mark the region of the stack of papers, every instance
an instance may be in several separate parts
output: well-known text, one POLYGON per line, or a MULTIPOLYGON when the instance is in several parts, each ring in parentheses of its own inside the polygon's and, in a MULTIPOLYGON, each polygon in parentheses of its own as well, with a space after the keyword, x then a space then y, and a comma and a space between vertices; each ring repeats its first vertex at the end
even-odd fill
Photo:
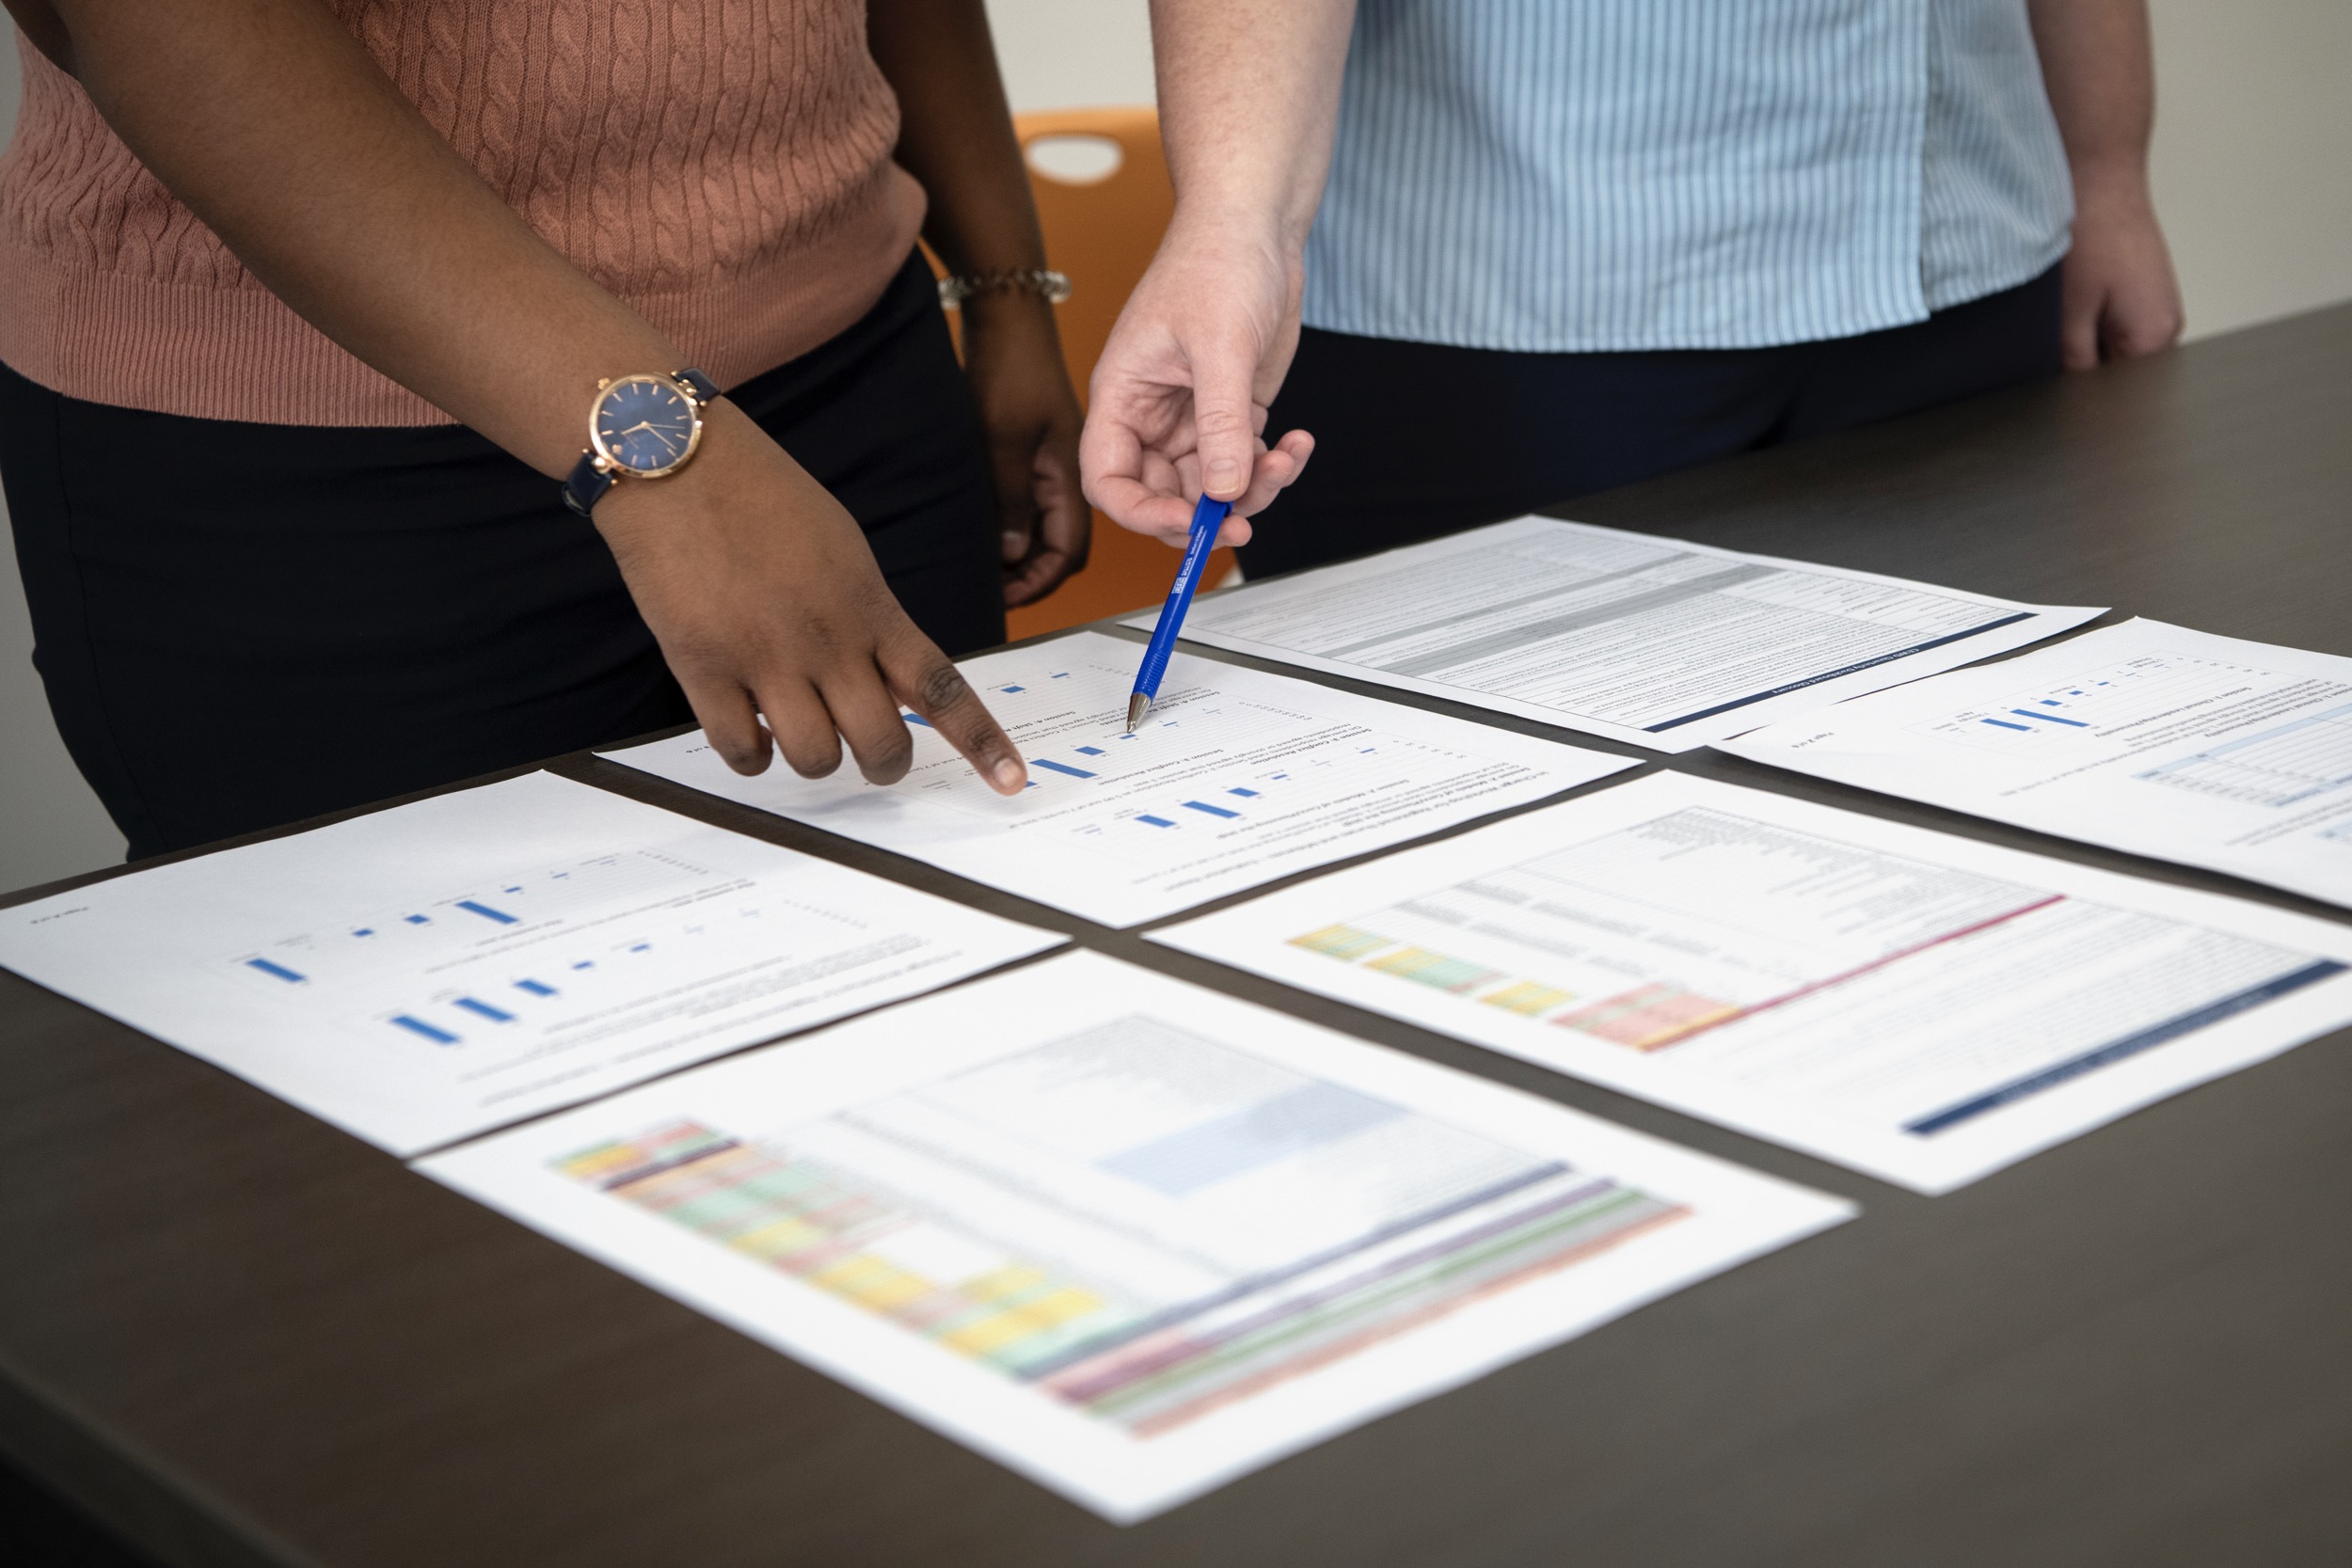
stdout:
MULTIPOLYGON (((1062 938, 541 773, 120 879, 0 912, 0 964, 224 1067, 497 1208, 1121 1521, 1136 1519, 1849 1217, 1854 1206, 1635 1134, 1555 1104, 1092 954, 978 978, 1062 938)), ((1154 933, 1153 941, 1560 1069, 1930 1193, 1947 1191, 2123 1114, 2352 1022, 2352 933, 2337 925, 1746 789, 1662 773, 1403 850, 1400 847, 1637 767, 1622 758, 1180 654, 1144 726, 1124 729, 1137 646, 1084 633, 965 661, 964 672, 1029 760, 1030 787, 1003 800, 918 719, 913 773, 899 784, 733 774, 696 735, 619 751, 614 760, 1114 926, 1133 926, 1375 851, 1396 851, 1154 933)), ((1222 646, 1670 752, 1708 743, 1779 766, 2352 903, 2352 662, 2135 622, 1985 669, 1954 670, 2097 615, 1530 517, 1200 601, 1186 632, 1222 646)))

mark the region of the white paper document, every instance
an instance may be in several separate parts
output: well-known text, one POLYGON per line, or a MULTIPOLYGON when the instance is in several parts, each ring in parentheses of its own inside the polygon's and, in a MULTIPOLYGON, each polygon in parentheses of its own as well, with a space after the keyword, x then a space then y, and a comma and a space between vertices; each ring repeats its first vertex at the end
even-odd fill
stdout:
POLYGON ((0 911, 0 965, 204 1058, 392 1152, 409 1154, 780 1035, 925 990, 1060 943, 1065 939, 543 772, 123 877, 0 911))
POLYGON ((1721 747, 1765 763, 2094 844, 2240 876, 2339 904, 2352 905, 2352 659, 2226 638, 2138 619, 1979 670, 1961 672, 1789 720, 1721 747))
POLYGON ((2139 1107, 2352 1022, 2352 928, 1714 782, 1661 774, 1338 873, 1154 934, 1152 939, 1595 1081, 1931 1194, 1958 1186, 2139 1107))
POLYGON ((421 1162, 422 1171, 815 1367, 1121 1523, 1149 1515, 1314 1442, 1577 1335, 1646 1302, 1851 1216, 1853 1206, 1599 1121, 1538 1099, 1089 953, 1057 958, 670 1079, 421 1162))
POLYGON ((696 733, 611 753, 612 760, 916 859, 1110 926, 1136 925, 1293 873, 1414 838, 1637 766, 1626 760, 1179 653, 1169 662, 1156 705, 1139 732, 1125 734, 1125 709, 1143 649, 1118 639, 1084 633, 962 661, 962 671, 1029 762, 1030 784, 1019 798, 996 796, 939 735, 914 720, 915 756, 909 777, 893 786, 866 785, 850 768, 827 780, 803 780, 779 764, 756 778, 734 774, 696 733))
MULTIPOLYGON (((1686 751, 1792 714, 2024 646, 2097 617, 2101 610, 2029 605, 1886 577, 1743 553, 1595 526, 1529 516, 1200 599, 1187 616, 1182 636, 1229 649, 1489 708, 1666 752, 1686 751)), ((1126 624, 1151 627, 1156 611, 1126 624)))

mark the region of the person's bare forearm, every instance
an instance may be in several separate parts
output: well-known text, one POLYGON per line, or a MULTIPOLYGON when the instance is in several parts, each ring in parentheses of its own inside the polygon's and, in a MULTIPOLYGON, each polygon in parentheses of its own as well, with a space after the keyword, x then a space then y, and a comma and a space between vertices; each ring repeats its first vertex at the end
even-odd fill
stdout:
POLYGON ((2153 116, 2154 87, 2151 34, 2145 0, 2029 0, 2029 14, 2045 85, 2078 188, 2119 181, 2144 184, 2153 116))
POLYGON ((313 0, 8 0, 34 40, 77 78, 103 117, 148 167, 287 304, 350 352, 551 476, 567 468, 582 448, 585 416, 599 376, 674 368, 675 345, 535 235, 397 90, 332 10, 313 0))
MULTIPOLYGON (((899 100, 901 128, 895 157, 930 194, 925 237, 951 272, 968 276, 1033 272, 1048 264, 1025 162, 1011 124, 982 0, 868 0, 868 46, 899 100)), ((1053 304, 1032 287, 992 287, 971 293, 960 303, 965 371, 988 448, 996 499, 1008 606, 1027 603, 1050 591, 1085 561, 1091 522, 1078 490, 1076 444, 1081 415, 1065 366, 1053 304)))
POLYGON ((1152 27, 1161 123, 1178 201, 1179 220, 1262 232, 1294 257, 1304 245, 1327 171, 1355 0, 1152 0, 1152 27))
POLYGON ((1355 0, 1152 0, 1152 24, 1162 135, 1175 188, 1177 209, 1154 260, 1124 308, 1095 370, 1082 454, 1087 496, 1121 525, 1181 545, 1188 531, 1193 495, 1231 503, 1220 544, 1247 544, 1250 516, 1298 476, 1313 447, 1303 429, 1263 439, 1269 411, 1299 339, 1304 248, 1330 160, 1355 0))
POLYGON ((2027 0, 2045 87, 2067 154, 2074 198, 2072 244, 2064 263, 2060 358, 2069 369, 2090 369, 2104 361, 2154 352, 2178 340, 2184 319, 2180 292, 2150 193, 2148 165, 2154 96, 2152 40, 2145 0, 2027 0))
POLYGON ((1045 255, 981 0, 868 0, 868 38, 875 59, 900 100, 901 130, 895 159, 924 186, 930 199, 924 237, 952 272, 969 274, 1042 268, 1045 255))

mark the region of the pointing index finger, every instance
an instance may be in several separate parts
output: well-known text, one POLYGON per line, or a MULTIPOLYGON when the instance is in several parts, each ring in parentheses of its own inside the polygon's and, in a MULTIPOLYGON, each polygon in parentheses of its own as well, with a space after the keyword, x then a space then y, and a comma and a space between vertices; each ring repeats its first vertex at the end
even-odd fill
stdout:
POLYGON ((977 773, 1002 796, 1018 795, 1027 784, 1025 767, 1010 740, 954 665, 926 641, 910 678, 895 668, 887 670, 895 694, 944 737, 971 764, 977 773))

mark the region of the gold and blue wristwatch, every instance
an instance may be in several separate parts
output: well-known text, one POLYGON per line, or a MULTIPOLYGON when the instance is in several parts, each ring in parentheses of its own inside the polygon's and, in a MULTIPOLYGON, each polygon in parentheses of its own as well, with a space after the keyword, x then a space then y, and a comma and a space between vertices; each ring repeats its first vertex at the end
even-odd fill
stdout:
POLYGON ((669 374, 641 373, 602 381, 589 416, 590 443, 562 486, 564 503, 585 518, 620 476, 658 480, 676 473, 694 456, 703 430, 702 408, 722 393, 701 371, 689 367, 669 374))

